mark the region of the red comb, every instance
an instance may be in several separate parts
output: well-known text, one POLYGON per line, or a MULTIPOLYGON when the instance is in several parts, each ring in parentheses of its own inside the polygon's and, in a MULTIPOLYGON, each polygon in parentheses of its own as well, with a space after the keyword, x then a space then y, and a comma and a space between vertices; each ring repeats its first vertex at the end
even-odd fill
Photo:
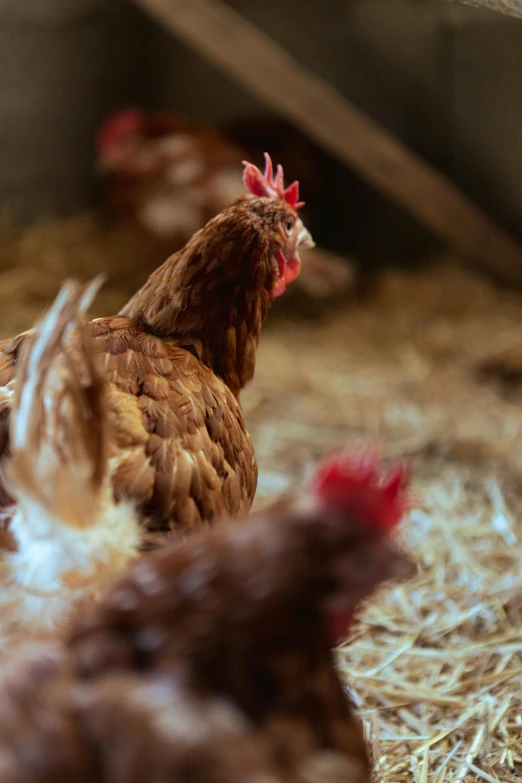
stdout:
POLYGON ((130 132, 134 131, 140 127, 143 121, 144 117, 143 113, 137 109, 126 109, 115 114, 104 123, 98 134, 97 140, 98 148, 102 150, 118 142, 130 132))
POLYGON ((405 462, 399 461, 383 472, 379 472, 381 456, 377 449, 367 450, 356 453, 342 453, 328 456, 318 466, 315 473, 312 486, 314 493, 322 505, 343 511, 362 523, 384 532, 389 531, 399 523, 409 505, 406 490, 408 467, 405 462))
POLYGON ((284 189, 284 176, 282 166, 278 164, 275 179, 273 175, 273 165, 269 154, 264 152, 265 162, 265 170, 264 175, 256 166, 245 161, 242 162, 245 167, 243 175, 243 181, 249 192, 256 196, 282 199, 287 203, 295 210, 299 210, 305 203, 299 201, 299 184, 295 180, 288 188, 284 189))

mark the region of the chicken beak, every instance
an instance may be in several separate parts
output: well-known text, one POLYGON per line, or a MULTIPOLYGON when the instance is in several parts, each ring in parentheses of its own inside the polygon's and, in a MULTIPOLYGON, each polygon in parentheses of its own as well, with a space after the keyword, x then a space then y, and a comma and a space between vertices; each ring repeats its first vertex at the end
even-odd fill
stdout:
POLYGON ((305 227, 304 225, 301 225, 298 235, 298 243, 297 245, 298 249, 311 249, 315 247, 315 242, 314 242, 310 233, 305 227))

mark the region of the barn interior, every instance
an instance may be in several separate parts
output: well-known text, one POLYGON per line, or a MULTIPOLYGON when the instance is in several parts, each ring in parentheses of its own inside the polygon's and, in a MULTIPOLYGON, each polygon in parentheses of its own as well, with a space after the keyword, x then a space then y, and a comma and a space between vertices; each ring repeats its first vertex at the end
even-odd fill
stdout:
POLYGON ((275 302, 261 336, 255 378, 241 397, 260 468, 256 507, 301 484, 312 462, 326 452, 352 444, 380 442, 387 456, 406 456, 412 463, 414 504, 402 534, 419 567, 414 582, 384 589, 366 606, 353 635, 337 652, 338 664, 362 719, 380 783, 518 781, 522 772, 522 611, 522 224, 522 21, 517 18, 517 1, 468 4, 431 0, 218 1, 186 3, 146 2, 115 0, 53 0, 18 3, 0 1, 0 200, 3 206, 0 234, 0 338, 31 328, 67 277, 87 280, 102 272, 108 277, 92 309, 92 317, 116 313, 156 266, 137 234, 107 211, 105 180, 96 169, 96 137, 101 124, 115 112, 129 107, 179 113, 240 138, 260 166, 264 147, 283 165, 288 182, 299 178, 314 241, 344 264, 345 273, 326 289, 294 288, 275 302), (230 30, 244 35, 247 24, 250 48, 230 42, 230 30), (207 11, 221 21, 211 26, 207 11), (269 47, 285 54, 280 62, 269 47))

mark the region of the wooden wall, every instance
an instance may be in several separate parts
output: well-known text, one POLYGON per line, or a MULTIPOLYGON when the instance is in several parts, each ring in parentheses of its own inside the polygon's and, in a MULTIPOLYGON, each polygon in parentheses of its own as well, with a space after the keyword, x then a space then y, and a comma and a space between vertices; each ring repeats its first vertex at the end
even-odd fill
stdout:
MULTIPOLYGON (((297 0, 253 2, 249 0, 229 0, 231 4, 295 55, 301 62, 330 80, 351 100, 456 181, 471 196, 515 236, 522 236, 522 22, 475 8, 442 3, 437 0, 326 0, 320 3, 297 0)), ((407 216, 346 172, 337 192, 348 193, 345 210, 332 227, 331 244, 342 248, 344 227, 348 225, 350 237, 345 248, 370 259, 388 252, 396 259, 414 260, 437 246, 435 242, 407 216)), ((266 112, 256 101, 222 77, 198 57, 162 33, 157 54, 161 76, 158 82, 160 104, 175 105, 205 120, 225 120, 243 113, 266 112)))
MULTIPOLYGON (((332 81, 345 95, 459 183, 464 190, 515 235, 522 236, 522 22, 476 9, 428 0, 321 0, 229 0, 232 5, 280 42, 304 64, 332 81)), ((203 60, 153 25, 123 0, 49 0, 47 7, 68 18, 58 23, 29 18, 13 20, 13 9, 43 6, 34 0, 21 5, 12 0, 0 1, 0 199, 15 199, 26 217, 75 210, 90 202, 94 180, 90 169, 93 153, 92 134, 98 120, 109 111, 132 102, 153 106, 177 108, 209 121, 225 121, 242 115, 270 113, 258 101, 228 81, 203 60), (75 4, 81 15, 71 14, 75 4)), ((351 234, 346 248, 370 257, 387 249, 395 256, 423 253, 433 240, 406 216, 346 171, 341 174, 337 193, 348 192, 326 244, 342 245, 344 234, 351 234)))
POLYGON ((65 214, 92 203, 96 182, 93 170, 94 138, 97 127, 115 104, 145 100, 149 90, 148 47, 145 42, 153 27, 125 0, 0 0, 0 201, 9 203, 18 217, 30 221, 49 214, 65 214))

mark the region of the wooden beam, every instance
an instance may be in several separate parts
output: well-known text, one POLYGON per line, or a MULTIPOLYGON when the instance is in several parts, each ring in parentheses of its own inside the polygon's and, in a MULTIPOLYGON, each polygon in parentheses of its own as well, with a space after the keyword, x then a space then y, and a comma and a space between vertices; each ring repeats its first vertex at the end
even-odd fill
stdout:
POLYGON ((446 0, 446 2, 459 2, 468 5, 487 9, 491 11, 515 17, 522 18, 522 0, 446 0))
MULTIPOLYGON (((461 255, 513 282, 522 283, 522 248, 448 180, 347 100, 329 84, 301 66, 277 43, 220 0, 133 0, 136 4, 231 77, 254 93, 379 189, 407 209, 416 219, 434 232, 461 255)), ((303 194, 309 200, 314 194, 303 194)))

